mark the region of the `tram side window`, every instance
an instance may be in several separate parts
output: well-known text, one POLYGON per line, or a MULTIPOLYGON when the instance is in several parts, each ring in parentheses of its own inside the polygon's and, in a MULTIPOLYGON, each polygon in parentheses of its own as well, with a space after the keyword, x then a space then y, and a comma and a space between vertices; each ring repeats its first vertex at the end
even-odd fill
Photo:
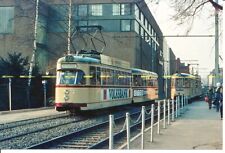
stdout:
POLYGON ((125 73, 125 83, 126 85, 130 85, 130 81, 131 77, 130 78, 130 73, 125 73))
POLYGON ((181 79, 176 79, 176 87, 183 87, 183 80, 181 79))
POLYGON ((136 86, 142 86, 142 80, 141 75, 133 75, 133 85, 136 86))
POLYGON ((92 85, 96 85, 96 78, 97 80, 96 73, 97 75, 96 71, 96 67, 92 66, 90 68, 90 77, 91 75, 90 80, 90 84, 92 85))
POLYGON ((99 85, 101 84, 101 76, 100 78, 101 74, 101 70, 100 67, 97 67, 96 72, 96 84, 99 85))
POLYGON ((190 87, 190 83, 189 79, 185 78, 184 81, 184 87, 190 87))
POLYGON ((106 73, 106 69, 102 68, 101 71, 101 73, 102 85, 106 85, 107 79, 106 73))

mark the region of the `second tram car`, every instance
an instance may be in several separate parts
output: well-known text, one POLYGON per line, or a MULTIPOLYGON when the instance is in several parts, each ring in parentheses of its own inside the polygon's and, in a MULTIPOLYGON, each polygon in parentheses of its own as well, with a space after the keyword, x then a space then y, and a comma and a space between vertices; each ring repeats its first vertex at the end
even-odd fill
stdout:
POLYGON ((201 80, 200 76, 188 74, 186 73, 176 73, 172 75, 171 80, 171 98, 174 99, 177 97, 175 96, 181 95, 188 96, 189 100, 190 99, 197 97, 201 95, 201 80))
POLYGON ((57 111, 62 111, 69 110, 70 112, 74 112, 82 110, 92 110, 116 106, 124 105, 129 104, 133 102, 142 102, 157 99, 158 97, 157 74, 139 69, 131 69, 129 63, 118 59, 99 54, 79 54, 77 55, 68 55, 59 59, 57 62, 56 96, 55 99, 55 107, 57 111), (133 83, 131 81, 136 81, 141 84, 133 83), (133 72, 133 78, 131 77, 133 72))

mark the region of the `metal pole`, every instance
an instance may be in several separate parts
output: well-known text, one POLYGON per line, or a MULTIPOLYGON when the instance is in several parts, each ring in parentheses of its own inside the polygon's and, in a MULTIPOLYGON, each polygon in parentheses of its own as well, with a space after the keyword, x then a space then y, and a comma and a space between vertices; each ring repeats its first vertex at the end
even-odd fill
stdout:
POLYGON ((181 113, 183 113, 183 99, 184 95, 181 95, 181 113))
POLYGON ((114 132, 113 127, 114 117, 115 116, 111 115, 109 117, 109 149, 113 149, 114 148, 113 143, 114 145, 114 132))
POLYGON ((180 96, 176 96, 178 97, 178 116, 180 116, 180 96))
POLYGON ((163 128, 166 128, 166 100, 164 100, 164 110, 163 114, 164 114, 163 124, 163 128))
POLYGON ((178 116, 178 98, 176 98, 176 119, 178 116))
POLYGON ((169 126, 170 122, 170 100, 169 98, 167 102, 168 106, 168 113, 167 111, 168 115, 168 123, 167 123, 169 126))
POLYGON ((142 106, 142 131, 141 129, 142 137, 141 141, 142 139, 141 144, 141 148, 143 151, 144 147, 144 136, 145 122, 145 106, 142 106))
POLYGON ((150 141, 153 142, 153 132, 154 118, 154 104, 152 104, 151 107, 151 136, 150 141))
POLYGON ((46 85, 47 81, 45 80, 42 81, 44 93, 44 107, 46 107, 47 103, 46 90, 46 85))
POLYGON ((173 122, 175 117, 174 108, 174 99, 172 99, 172 120, 173 122))
POLYGON ((157 133, 160 134, 160 106, 161 102, 160 104, 161 101, 158 101, 158 120, 157 133))
MULTIPOLYGON (((216 86, 216 82, 217 83, 219 79, 218 80, 219 72, 219 22, 218 11, 215 7, 215 77, 214 86, 216 86)), ((215 0, 216 3, 218 3, 218 0, 215 0)))
POLYGON ((67 45, 67 54, 71 54, 70 46, 71 42, 71 24, 72 10, 72 4, 71 0, 69 0, 69 7, 68 11, 69 9, 68 16, 68 30, 67 45))
POLYGON ((127 149, 130 149, 130 118, 129 113, 126 113, 126 121, 127 127, 126 125, 127 129, 127 149))
POLYGON ((184 110, 184 94, 182 97, 182 109, 184 112, 183 108, 184 110))
POLYGON ((10 77, 9 80, 9 111, 13 110, 12 109, 12 96, 11 91, 12 93, 11 86, 11 81, 12 81, 10 77))

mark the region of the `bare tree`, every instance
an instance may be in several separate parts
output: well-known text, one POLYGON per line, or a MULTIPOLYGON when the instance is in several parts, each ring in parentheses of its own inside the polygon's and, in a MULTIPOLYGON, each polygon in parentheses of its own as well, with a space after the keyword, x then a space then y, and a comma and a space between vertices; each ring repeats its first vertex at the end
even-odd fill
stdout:
POLYGON ((219 10, 223 10, 223 7, 219 4, 215 2, 212 0, 178 0, 180 1, 175 0, 171 0, 170 2, 173 8, 175 9, 176 13, 177 14, 173 15, 172 19, 178 22, 178 25, 186 23, 184 24, 188 25, 187 33, 190 31, 194 21, 195 17, 199 15, 205 7, 206 5, 211 4, 215 9, 219 11, 219 10))

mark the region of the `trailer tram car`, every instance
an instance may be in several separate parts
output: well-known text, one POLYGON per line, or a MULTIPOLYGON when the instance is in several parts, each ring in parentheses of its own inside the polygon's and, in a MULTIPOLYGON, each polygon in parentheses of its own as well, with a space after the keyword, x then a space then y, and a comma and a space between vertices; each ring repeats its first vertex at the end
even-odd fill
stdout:
POLYGON ((171 86, 171 98, 174 99, 177 97, 175 96, 181 95, 188 96, 189 99, 195 98, 201 95, 202 94, 201 89, 201 80, 200 76, 188 74, 186 73, 176 73, 172 75, 171 80, 172 81, 171 86))
POLYGON ((158 76, 156 73, 140 69, 134 69, 133 67, 132 72, 132 80, 133 98, 133 102, 135 103, 158 99, 158 76))
MULTIPOLYGON (((76 112, 88 110, 93 110, 111 107, 129 104, 133 102, 137 102, 146 101, 146 98, 140 98, 140 97, 144 97, 157 98, 153 96, 149 96, 145 93, 138 96, 139 91, 136 90, 132 91, 132 70, 129 63, 118 59, 99 54, 79 54, 77 55, 68 55, 59 59, 57 62, 56 94, 55 101, 55 107, 57 111, 63 111, 67 110, 73 113, 76 112), (138 101, 134 97, 133 101, 133 92, 135 93, 135 97, 139 97, 138 101)), ((148 88, 144 89, 142 85, 142 90, 144 93, 147 89, 147 93, 151 91, 148 88)), ((155 76, 151 78, 156 79, 156 74, 150 73, 148 73, 155 76)), ((154 87, 155 89, 157 84, 156 82, 154 87)), ((155 91, 154 95, 157 93, 155 91)), ((141 86, 137 89, 141 88, 141 86)))

